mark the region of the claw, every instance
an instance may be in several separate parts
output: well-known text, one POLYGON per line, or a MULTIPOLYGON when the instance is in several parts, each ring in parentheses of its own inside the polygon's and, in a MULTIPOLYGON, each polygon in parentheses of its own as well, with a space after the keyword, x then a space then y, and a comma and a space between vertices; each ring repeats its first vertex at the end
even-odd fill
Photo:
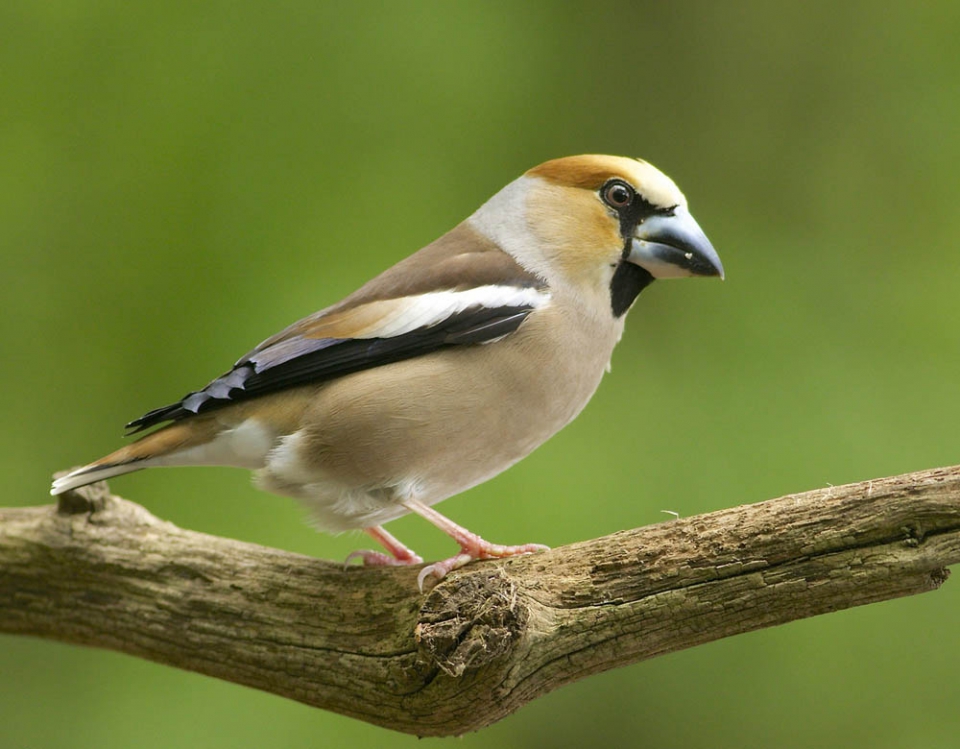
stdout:
POLYGON ((432 576, 436 578, 435 583, 439 582, 452 570, 460 568, 476 558, 467 553, 461 553, 448 559, 428 565, 421 570, 417 578, 417 582, 420 593, 424 593, 424 583, 428 577, 432 576))

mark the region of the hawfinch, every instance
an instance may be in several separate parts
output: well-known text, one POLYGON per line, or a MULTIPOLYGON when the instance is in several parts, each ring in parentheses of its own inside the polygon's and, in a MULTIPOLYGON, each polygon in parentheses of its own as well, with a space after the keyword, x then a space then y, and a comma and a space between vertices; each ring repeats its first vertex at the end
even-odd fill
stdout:
POLYGON ((361 528, 389 553, 361 550, 351 555, 373 565, 421 564, 422 559, 387 532, 382 525, 413 511, 456 540, 460 553, 422 569, 419 585, 430 575, 438 579, 473 559, 498 558, 546 549, 540 545, 501 546, 487 542, 438 513, 432 505, 498 475, 546 441, 579 413, 597 388, 623 331, 625 316, 640 292, 657 278, 724 275, 721 262, 674 182, 646 161, 601 155, 583 155, 547 161, 507 185, 458 226, 335 304, 298 321, 260 344, 209 385, 127 424, 132 433, 163 426, 103 458, 55 480, 51 493, 58 494, 95 481, 153 466, 225 465, 254 470, 259 488, 304 500, 321 528, 334 532, 361 528))

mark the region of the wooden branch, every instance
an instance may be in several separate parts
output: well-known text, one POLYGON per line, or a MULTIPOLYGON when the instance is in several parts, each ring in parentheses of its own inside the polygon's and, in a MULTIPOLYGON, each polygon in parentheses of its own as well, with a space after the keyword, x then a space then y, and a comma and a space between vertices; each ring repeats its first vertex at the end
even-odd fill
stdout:
POLYGON ((103 483, 63 496, 59 506, 0 509, 0 630, 112 649, 247 685, 400 731, 423 736, 462 734, 493 723, 536 697, 590 674, 739 633, 857 605, 935 589, 947 578, 946 566, 960 561, 960 466, 824 489, 624 532, 527 557, 468 565, 422 596, 416 588, 416 569, 351 567, 180 529, 111 494, 103 483))

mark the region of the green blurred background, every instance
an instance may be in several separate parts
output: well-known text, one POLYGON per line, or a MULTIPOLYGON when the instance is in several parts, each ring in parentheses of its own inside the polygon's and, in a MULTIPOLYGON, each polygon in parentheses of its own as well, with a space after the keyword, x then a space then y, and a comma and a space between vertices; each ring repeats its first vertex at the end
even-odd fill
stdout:
MULTIPOLYGON (((562 544, 666 519, 662 509, 688 515, 796 491, 960 462, 959 262, 960 4, 896 2, 478 3, 229 3, 12 0, 0 6, 0 270, 5 296, 0 456, 6 503, 46 504, 49 474, 116 448, 125 421, 201 385, 263 337, 329 303, 452 226, 524 169, 555 156, 597 151, 646 157, 676 179, 724 260, 727 282, 657 283, 640 297, 605 383, 579 420, 515 469, 442 507, 458 521, 496 541, 562 544)), ((960 730, 960 583, 934 594, 862 608, 739 637, 601 675, 559 690, 457 747, 956 747, 960 730)), ((254 691, 111 653, 22 638, 0 637, 0 747, 413 747, 417 740, 254 691)), ((343 558, 360 539, 315 534, 292 501, 256 492, 240 470, 198 469, 147 472, 115 480, 112 488, 181 526, 332 559, 343 558)), ((450 554, 450 541, 420 520, 404 518, 390 528, 429 559, 450 554)))

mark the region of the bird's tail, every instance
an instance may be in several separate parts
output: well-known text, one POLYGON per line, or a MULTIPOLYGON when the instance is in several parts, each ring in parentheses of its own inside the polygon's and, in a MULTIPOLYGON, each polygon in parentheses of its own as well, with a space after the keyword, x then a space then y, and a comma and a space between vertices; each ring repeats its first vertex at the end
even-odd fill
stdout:
POLYGON ((196 419, 189 422, 174 423, 139 439, 102 458, 54 480, 50 493, 56 495, 105 479, 154 466, 196 464, 197 461, 186 459, 192 448, 209 443, 216 435, 217 429, 199 428, 196 419))

